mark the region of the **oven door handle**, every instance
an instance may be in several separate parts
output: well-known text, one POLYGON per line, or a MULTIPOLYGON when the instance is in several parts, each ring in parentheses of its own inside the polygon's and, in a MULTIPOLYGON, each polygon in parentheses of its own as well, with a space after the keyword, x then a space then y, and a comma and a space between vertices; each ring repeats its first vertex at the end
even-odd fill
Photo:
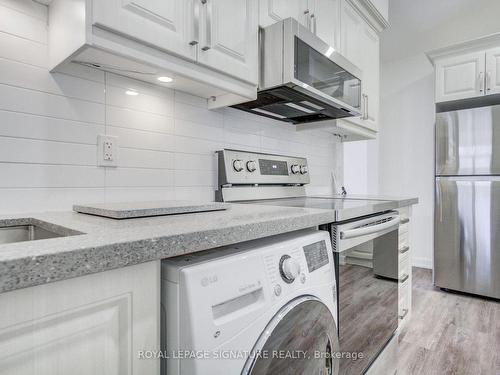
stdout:
POLYGON ((400 219, 399 215, 395 215, 389 217, 387 221, 378 224, 374 223, 373 225, 368 225, 364 227, 342 231, 340 233, 340 239, 348 239, 367 235, 372 234, 386 230, 393 227, 397 227, 400 223, 400 219))

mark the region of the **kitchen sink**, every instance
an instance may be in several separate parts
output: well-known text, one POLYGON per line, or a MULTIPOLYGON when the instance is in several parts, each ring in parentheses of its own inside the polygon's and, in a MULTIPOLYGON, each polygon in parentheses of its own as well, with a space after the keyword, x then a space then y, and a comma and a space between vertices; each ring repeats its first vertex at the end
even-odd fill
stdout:
POLYGON ((58 226, 54 226, 57 231, 50 230, 35 223, 31 223, 29 224, 4 226, 0 225, 0 245, 5 244, 18 242, 31 241, 56 238, 82 234, 79 232, 58 226))

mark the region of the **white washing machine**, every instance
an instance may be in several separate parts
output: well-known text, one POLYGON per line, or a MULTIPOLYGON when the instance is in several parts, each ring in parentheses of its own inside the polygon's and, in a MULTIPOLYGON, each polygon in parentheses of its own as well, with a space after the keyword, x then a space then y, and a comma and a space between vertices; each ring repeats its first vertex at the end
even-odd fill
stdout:
POLYGON ((327 231, 305 230, 186 256, 164 260, 162 266, 162 353, 169 357, 162 361, 162 373, 167 375, 274 374, 307 374, 322 375, 338 373, 338 359, 334 358, 338 350, 336 291, 331 244, 327 231))

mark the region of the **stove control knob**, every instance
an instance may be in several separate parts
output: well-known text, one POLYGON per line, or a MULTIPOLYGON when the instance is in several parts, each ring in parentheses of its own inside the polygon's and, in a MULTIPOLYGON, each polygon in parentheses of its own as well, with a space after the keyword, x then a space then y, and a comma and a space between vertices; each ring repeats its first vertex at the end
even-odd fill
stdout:
POLYGON ((301 273, 301 268, 299 262, 292 258, 288 255, 283 255, 280 260, 280 274, 283 280, 288 283, 292 283, 301 273))
POLYGON ((252 160, 251 160, 246 163, 246 167, 249 172, 253 172, 257 169, 256 162, 252 160))
POLYGON ((244 169, 243 165, 243 161, 238 159, 233 161, 233 168, 236 172, 240 172, 244 169))
POLYGON ((292 174, 298 174, 300 171, 300 166, 296 164, 294 164, 291 166, 291 170, 292 174))
POLYGON ((300 167, 300 173, 303 174, 307 174, 308 172, 308 167, 304 165, 300 167))

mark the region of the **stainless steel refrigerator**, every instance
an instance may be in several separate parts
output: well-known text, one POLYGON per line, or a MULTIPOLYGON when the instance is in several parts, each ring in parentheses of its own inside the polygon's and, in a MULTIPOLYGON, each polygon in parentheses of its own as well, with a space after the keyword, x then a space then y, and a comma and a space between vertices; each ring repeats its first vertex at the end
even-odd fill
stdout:
POLYGON ((438 287, 496 298, 500 298, 500 105, 489 106, 438 113, 436 119, 436 155, 434 281, 438 287))

